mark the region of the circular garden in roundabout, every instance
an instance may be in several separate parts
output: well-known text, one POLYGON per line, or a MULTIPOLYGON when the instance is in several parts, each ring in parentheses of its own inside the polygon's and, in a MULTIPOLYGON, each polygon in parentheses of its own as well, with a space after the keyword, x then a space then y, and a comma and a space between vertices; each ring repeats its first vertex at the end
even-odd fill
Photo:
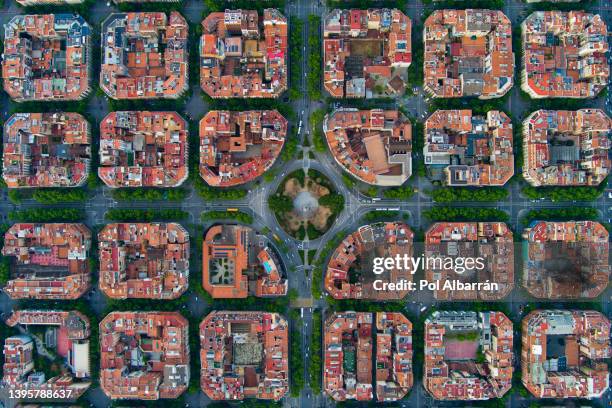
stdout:
POLYGON ((306 173, 301 168, 286 176, 282 181, 275 192, 268 199, 269 208, 275 215, 281 227, 290 235, 299 240, 318 238, 328 230, 344 207, 344 197, 336 191, 330 180, 321 172, 311 169, 306 173))

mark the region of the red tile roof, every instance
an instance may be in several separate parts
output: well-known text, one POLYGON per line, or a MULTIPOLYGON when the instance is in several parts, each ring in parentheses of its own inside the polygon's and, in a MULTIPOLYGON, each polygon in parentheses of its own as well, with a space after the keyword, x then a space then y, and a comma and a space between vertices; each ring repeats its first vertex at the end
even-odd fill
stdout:
POLYGON ((424 89, 434 97, 445 98, 468 96, 474 96, 483 99, 500 97, 507 93, 513 85, 514 63, 514 55, 512 51, 512 33, 511 22, 501 11, 493 10, 469 9, 465 10, 436 10, 425 20, 424 39, 424 89))
POLYGON ((202 23, 203 33, 200 42, 200 81, 202 89, 212 98, 272 98, 280 96, 287 88, 288 80, 287 60, 288 46, 288 36, 287 19, 276 9, 264 9, 261 20, 256 10, 229 10, 209 14, 202 23))
POLYGON ((5 234, 2 255, 15 258, 10 271, 11 277, 4 289, 11 299, 77 299, 89 289, 91 280, 89 265, 89 252, 91 244, 91 233, 84 224, 60 224, 18 223, 9 228, 5 234))
POLYGON ((209 185, 217 187, 226 187, 240 185, 251 181, 260 176, 272 166, 282 149, 287 135, 288 121, 276 110, 265 111, 244 111, 240 112, 220 111, 209 111, 201 120, 199 125, 200 137, 200 175, 209 185))
POLYGON ((85 97, 90 91, 91 29, 87 22, 80 16, 71 14, 43 14, 39 15, 16 15, 5 26, 4 51, 2 65, 2 75, 4 79, 4 88, 11 98, 17 101, 78 100, 85 97))
POLYGON ((522 23, 523 55, 522 89, 533 98, 585 98, 594 97, 607 86, 610 75, 610 68, 605 54, 608 52, 607 29, 605 22, 600 16, 580 11, 565 12, 552 10, 534 12, 522 23))
POLYGON ((102 65, 100 75, 100 85, 107 95, 114 99, 128 99, 179 98, 188 88, 188 23, 178 12, 173 11, 168 14, 161 12, 136 12, 111 14, 102 24, 102 65))
POLYGON ((177 299, 188 289, 189 265, 189 233, 178 223, 119 223, 106 225, 98 235, 100 274, 100 288, 108 297, 116 299, 137 298, 160 299, 177 299))
POLYGON ((121 112, 112 112, 103 119, 100 126, 100 165, 98 169, 98 176, 110 187, 175 187, 180 185, 188 178, 188 129, 185 121, 177 112, 167 112, 123 111, 121 112))
POLYGON ((214 311, 204 318, 200 326, 200 335, 201 387, 207 397, 216 400, 242 400, 246 398, 253 398, 278 401, 288 392, 289 386, 288 345, 289 328, 286 320, 280 314, 255 311, 214 311))
POLYGON ((362 98, 398 96, 403 94, 408 79, 407 70, 412 60, 411 37, 411 19, 398 9, 369 9, 365 10, 353 9, 349 10, 335 9, 325 16, 324 25, 324 40, 323 44, 324 54, 324 87, 331 96, 337 98, 362 98))
POLYGON ((371 110, 360 110, 353 108, 340 108, 325 116, 323 129, 330 149, 337 163, 346 171, 360 180, 369 184, 385 186, 400 186, 412 175, 412 123, 399 111, 375 109, 371 110))
POLYGON ((90 145, 91 140, 89 123, 79 113, 18 113, 11 116, 4 125, 3 148, 3 178, 9 188, 52 187, 75 187, 83 185, 87 180, 90 171, 91 149, 90 145))

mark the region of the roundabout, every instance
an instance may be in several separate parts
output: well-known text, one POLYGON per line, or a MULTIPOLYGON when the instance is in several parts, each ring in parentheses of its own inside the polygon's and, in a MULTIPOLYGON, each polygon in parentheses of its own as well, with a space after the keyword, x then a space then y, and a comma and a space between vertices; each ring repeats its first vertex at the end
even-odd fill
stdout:
POLYGON ((327 232, 344 206, 344 197, 338 193, 329 178, 322 173, 310 168, 307 173, 302 169, 298 169, 289 174, 283 179, 274 193, 269 197, 268 204, 281 228, 292 237, 298 240, 315 239, 321 236, 327 232))

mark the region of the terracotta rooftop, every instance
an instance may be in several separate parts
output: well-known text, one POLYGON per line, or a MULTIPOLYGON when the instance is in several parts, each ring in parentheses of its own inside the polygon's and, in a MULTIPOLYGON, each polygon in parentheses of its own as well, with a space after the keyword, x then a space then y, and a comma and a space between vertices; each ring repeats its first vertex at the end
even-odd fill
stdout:
POLYGON ((360 227, 357 231, 347 236, 339 245, 332 255, 327 266, 327 271, 325 277, 325 287, 334 299, 373 299, 378 300, 403 299, 409 290, 376 290, 373 286, 374 280, 380 280, 387 283, 397 283, 401 281, 413 281, 413 271, 406 269, 394 269, 378 274, 373 274, 373 261, 375 257, 385 257, 394 258, 398 255, 405 255, 412 256, 414 234, 407 224, 400 222, 383 222, 360 227))
POLYGON ((594 97, 607 86, 610 75, 610 68, 605 54, 608 52, 607 29, 605 22, 600 16, 580 11, 567 12, 553 10, 549 11, 536 11, 524 20, 521 26, 522 30, 523 52, 522 89, 533 98, 585 98, 594 97))
POLYGON ((471 300, 497 300, 506 297, 512 290, 514 286, 514 253, 513 234, 506 224, 497 222, 447 222, 433 224, 427 231, 425 235, 425 256, 430 259, 461 258, 483 258, 484 268, 479 270, 475 266, 467 267, 461 266, 466 270, 455 270, 440 262, 429 262, 424 267, 426 279, 431 282, 436 281, 440 282, 440 289, 434 290, 434 297, 439 300, 454 301, 471 300), (444 283, 457 280, 467 283, 495 283, 499 286, 490 290, 458 290, 444 289, 444 283))
POLYGON ((523 176, 532 186, 597 186, 608 176, 612 163, 609 156, 611 143, 612 121, 605 112, 599 109, 581 109, 576 111, 556 111, 538 110, 527 117, 523 123, 523 153, 524 157, 523 176))
POLYGON ((214 298, 245 298, 250 295, 259 297, 282 296, 287 295, 288 283, 283 266, 275 250, 269 245, 269 241, 265 236, 258 233, 252 228, 244 226, 223 224, 212 226, 206 233, 203 243, 203 272, 202 283, 205 290, 214 298))
POLYGON ((217 187, 226 187, 240 185, 251 181, 260 176, 272 166, 282 149, 287 134, 288 124, 287 120, 276 110, 266 110, 264 111, 244 111, 240 112, 220 111, 209 111, 200 121, 199 127, 200 139, 200 175, 209 185, 217 187))
POLYGON ((89 289, 91 280, 89 262, 89 252, 91 245, 91 233, 84 224, 59 224, 19 223, 11 226, 5 234, 2 255, 15 258, 11 261, 10 272, 10 278, 3 290, 13 299, 77 299, 89 289))
POLYGON ((323 124, 323 128, 328 144, 336 162, 346 171, 360 180, 369 184, 384 186, 400 186, 412 175, 412 124, 400 111, 378 109, 368 110, 360 110, 353 108, 340 108, 326 116, 323 124))
POLYGON ((493 398, 500 398, 511 389, 513 370, 513 328, 512 321, 502 313, 493 311, 482 312, 460 311, 435 311, 425 322, 425 345, 424 349, 425 357, 423 382, 426 390, 435 400, 460 401, 487 400, 493 398))
POLYGON ((332 313, 326 320, 323 328, 324 336, 324 373, 323 383, 325 391, 336 401, 356 400, 361 401, 370 401, 374 399, 380 402, 396 401, 404 397, 412 387, 414 381, 412 362, 413 353, 412 332, 412 323, 401 313, 379 312, 375 313, 353 312, 332 313), (373 356, 374 343, 376 343, 376 354, 373 356))
POLYGON ((109 187, 175 187, 180 185, 188 178, 188 130, 185 120, 176 112, 121 111, 108 114, 101 122, 98 175, 109 187))
POLYGON ((527 315, 522 321, 522 351, 521 355, 522 383, 536 398, 573 398, 600 399, 609 388, 609 368, 605 360, 611 358, 610 345, 610 321, 599 312, 588 310, 536 310, 527 315))
POLYGON ((2 75, 4 79, 4 89, 12 99, 18 101, 77 100, 84 98, 90 92, 91 36, 91 28, 82 17, 74 14, 42 14, 38 15, 16 15, 4 27, 4 53, 2 59, 2 75))
POLYGON ((532 296, 542 299, 584 299, 597 297, 605 290, 609 282, 610 269, 609 258, 609 234, 605 227, 598 222, 590 221, 564 221, 560 222, 546 221, 538 221, 531 224, 523 233, 525 240, 524 249, 523 285, 532 296))
POLYGON ((188 322, 179 312, 111 312, 99 324, 100 342, 100 385, 105 394, 112 399, 125 399, 156 400, 162 398, 176 399, 188 388, 190 374, 190 359, 188 333, 188 322))
MULTIPOLYGON (((14 390, 30 390, 34 392, 43 390, 61 395, 68 401, 76 401, 91 385, 89 346, 90 327, 88 319, 78 311, 33 310, 20 310, 13 313, 6 322, 8 326, 13 327, 17 326, 22 334, 6 338, 3 351, 4 358, 2 383, 14 390), (35 357, 33 336, 29 330, 29 326, 45 326, 45 346, 47 350, 63 360, 68 370, 63 370, 62 374, 48 379, 42 371, 34 371, 43 367, 35 367, 35 357)), ((51 364, 52 360, 41 358, 51 364)))
POLYGON ((108 96, 114 99, 130 99, 179 98, 188 87, 188 23, 178 12, 173 11, 168 14, 161 12, 136 12, 111 14, 102 22, 102 63, 100 75, 100 86, 108 96))
POLYGON ((500 11, 496 10, 466 9, 468 10, 436 10, 425 20, 424 35, 424 89, 434 97, 445 98, 470 96, 486 99, 500 97, 507 93, 513 85, 514 67, 514 55, 512 49, 512 29, 510 20, 500 11))
POLYGON ((412 61, 411 36, 411 19, 398 9, 355 9, 334 9, 324 17, 324 39, 323 43, 324 53, 324 74, 323 83, 326 91, 334 98, 369 98, 398 96, 403 95, 408 79, 407 71, 412 61))
POLYGON ((178 223, 119 223, 106 225, 98 235, 100 274, 100 288, 108 297, 116 299, 137 298, 160 299, 177 299, 188 289, 189 267, 189 233, 178 223))
POLYGON ((201 387, 207 397, 213 400, 242 400, 246 398, 253 398, 279 401, 289 390, 288 342, 289 330, 287 321, 280 314, 256 311, 213 311, 200 323, 200 335, 201 387))
POLYGON ((433 113, 427 120, 425 124, 425 143, 423 151, 425 163, 428 168, 429 175, 435 179, 441 179, 446 185, 455 186, 502 186, 508 182, 514 173, 513 138, 512 124, 511 120, 505 113, 498 111, 489 111, 486 116, 472 116, 472 110, 439 110, 433 113))
POLYGON ((87 180, 90 169, 91 149, 90 145, 91 140, 89 123, 79 113, 15 113, 4 123, 3 150, 3 178, 9 188, 54 187, 75 187, 83 185, 87 180))
POLYGON ((200 40, 200 81, 202 89, 210 96, 214 98, 277 98, 288 88, 287 56, 288 52, 288 34, 287 19, 276 9, 264 9, 262 17, 254 10, 228 10, 210 13, 202 22, 203 34, 200 40))

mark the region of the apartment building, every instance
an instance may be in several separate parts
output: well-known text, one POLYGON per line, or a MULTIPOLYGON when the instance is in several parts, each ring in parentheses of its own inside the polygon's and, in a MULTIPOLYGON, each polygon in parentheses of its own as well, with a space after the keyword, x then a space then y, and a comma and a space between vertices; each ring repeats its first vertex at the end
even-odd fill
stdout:
POLYGON ((75 113, 58 112, 54 113, 17 113, 10 116, 4 125, 3 146, 3 178, 8 188, 63 187, 78 187, 85 184, 89 175, 91 158, 91 142, 90 125, 82 115, 75 113))
POLYGON ((524 240, 523 245, 524 251, 522 285, 533 296, 540 299, 592 299, 600 295, 606 288, 609 282, 610 269, 609 258, 609 234, 605 227, 598 222, 592 221, 533 221, 524 231, 523 236, 524 240))
POLYGON ((37 15, 16 15, 4 27, 4 52, 2 58, 2 72, 4 89, 15 102, 36 101, 77 100, 84 98, 90 92, 91 50, 91 28, 83 18, 75 14, 41 14, 37 15))
POLYGON ((79 298, 90 288, 91 281, 89 259, 89 251, 91 247, 91 233, 85 225, 69 223, 18 223, 11 226, 5 234, 2 255, 12 258, 10 266, 10 276, 4 290, 11 299, 72 300, 79 298))
POLYGON ((513 322, 501 312, 435 311, 425 322, 425 362, 423 382, 426 390, 435 400, 454 401, 473 401, 500 398, 510 390, 512 384, 513 364, 513 322))
POLYGON ((523 153, 524 157, 523 176, 532 186, 597 186, 608 176, 612 163, 609 156, 610 147, 612 143, 610 137, 612 126, 612 121, 605 112, 599 109, 582 109, 575 111, 561 111, 539 110, 529 115, 523 122, 523 153))
POLYGON ((287 136, 288 124, 287 120, 276 110, 253 111, 213 111, 208 112, 200 121, 199 125, 200 139, 200 176, 212 187, 230 187, 244 184, 253 180, 260 176, 272 167, 283 147, 287 136))
POLYGON ((363 226, 343 240, 333 253, 328 263, 324 283, 326 290, 335 299, 357 299, 380 300, 403 299, 409 292, 408 288, 401 290, 380 289, 383 282, 395 285, 399 283, 404 284, 413 280, 413 275, 416 271, 409 268, 396 268, 388 269, 379 274, 374 273, 374 258, 379 258, 411 257, 413 253, 413 242, 414 234, 408 225, 402 222, 382 222, 363 226), (375 286, 374 281, 379 281, 375 286))
POLYGON ((162 12, 145 12, 113 13, 103 21, 101 35, 102 63, 100 75, 100 86, 109 97, 115 99, 178 99, 188 88, 188 23, 178 12, 173 11, 167 14, 162 12))
POLYGON ((190 375, 190 359, 188 333, 189 327, 188 321, 178 312, 135 311, 137 312, 111 312, 99 323, 100 343, 100 385, 105 394, 113 400, 122 399, 156 400, 161 399, 177 399, 188 387, 190 375))
POLYGON ((177 112, 118 111, 109 113, 102 121, 100 127, 100 138, 98 175, 108 187, 178 187, 188 178, 188 130, 186 122, 177 112))
POLYGON ((324 120, 323 129, 329 147, 336 162, 348 173, 359 180, 369 184, 381 186, 400 186, 412 175, 412 124, 400 111, 376 109, 368 110, 359 110, 355 108, 340 108, 327 115, 324 120))
POLYGON ((605 22, 600 16, 580 11, 567 12, 553 10, 549 11, 535 11, 521 23, 523 48, 523 67, 521 77, 521 88, 533 98, 591 98, 596 96, 607 86, 610 75, 610 68, 606 56, 608 51, 607 28, 605 22))
POLYGON ((537 398, 575 398, 600 399, 610 386, 610 370, 605 360, 610 358, 610 321, 599 312, 590 310, 535 310, 527 315, 522 322, 522 350, 521 354, 522 384, 537 398))
POLYGON ((324 53, 323 68, 324 72, 323 85, 332 98, 365 98, 396 97, 404 95, 408 80, 408 69, 412 61, 411 32, 411 19, 398 9, 372 9, 367 10, 351 9, 334 9, 324 17, 323 42, 324 53))
POLYGON ((498 98, 506 94, 513 87, 514 65, 514 54, 512 48, 512 29, 510 21, 500 10, 467 9, 465 10, 435 10, 425 21, 423 36, 424 40, 424 90, 435 98, 475 97, 482 99, 498 98))
POLYGON ((189 235, 186 229, 177 223, 117 223, 106 225, 98 235, 100 281, 100 289, 109 297, 113 299, 139 298, 172 300, 179 297, 188 289, 190 248, 189 235))
POLYGON ((286 295, 288 290, 288 282, 285 270, 279 256, 271 245, 267 237, 258 233, 252 228, 240 225, 223 224, 212 226, 205 234, 202 251, 203 255, 202 264, 203 273, 202 284, 205 290, 214 298, 245 298, 249 296, 263 297, 282 296, 286 295))
POLYGON ((289 333, 288 322, 280 314, 256 311, 213 311, 200 323, 200 332, 201 388, 209 399, 234 401, 249 398, 279 401, 289 391, 289 367, 288 363, 289 333))
MULTIPOLYGON (((76 311, 34 310, 19 310, 12 313, 5 323, 10 327, 17 327, 22 334, 5 338, 3 353, 4 358, 2 383, 14 391, 21 390, 32 391, 32 395, 39 392, 55 394, 68 401, 74 401, 84 394, 91 384, 89 348, 90 325, 88 318, 76 311), (44 329, 44 344, 46 348, 46 353, 52 352, 59 358, 64 360, 68 370, 48 379, 43 371, 35 371, 42 368, 35 366, 36 357, 40 354, 42 340, 32 334, 30 330, 32 326, 36 326, 37 330, 44 329)), ((50 365, 54 360, 47 360, 50 365)), ((23 399, 34 399, 27 397, 23 399)))
POLYGON ((286 17, 277 9, 266 8, 261 17, 256 10, 228 10, 210 13, 202 22, 203 34, 200 40, 200 83, 203 90, 212 98, 278 98, 288 87, 288 26, 286 17))
POLYGON ((324 322, 324 342, 323 346, 324 360, 323 383, 324 389, 333 400, 340 402, 349 400, 386 402, 395 401, 404 397, 412 387, 414 381, 412 362, 413 353, 412 332, 412 324, 403 314, 395 312, 383 312, 371 313, 347 311, 330 314, 324 322))
POLYGON ((439 282, 438 286, 433 293, 436 300, 450 301, 483 300, 487 301, 503 299, 514 289, 514 254, 513 233, 505 223, 497 222, 439 222, 434 224, 425 232, 425 244, 424 253, 426 261, 424 265, 425 278, 430 282, 439 282), (454 290, 453 280, 468 284, 463 290, 454 290), (496 285, 487 290, 480 288, 476 284, 487 282, 496 285), (482 268, 478 267, 474 261, 467 264, 467 258, 481 258, 482 268), (451 265, 445 260, 449 258, 455 261, 451 265))
POLYGON ((425 163, 427 167, 429 177, 450 186, 504 186, 514 174, 513 133, 511 120, 505 113, 498 111, 489 111, 485 116, 473 115, 470 109, 463 110, 439 110, 433 113, 427 120, 425 124, 425 143, 423 151, 425 163))

